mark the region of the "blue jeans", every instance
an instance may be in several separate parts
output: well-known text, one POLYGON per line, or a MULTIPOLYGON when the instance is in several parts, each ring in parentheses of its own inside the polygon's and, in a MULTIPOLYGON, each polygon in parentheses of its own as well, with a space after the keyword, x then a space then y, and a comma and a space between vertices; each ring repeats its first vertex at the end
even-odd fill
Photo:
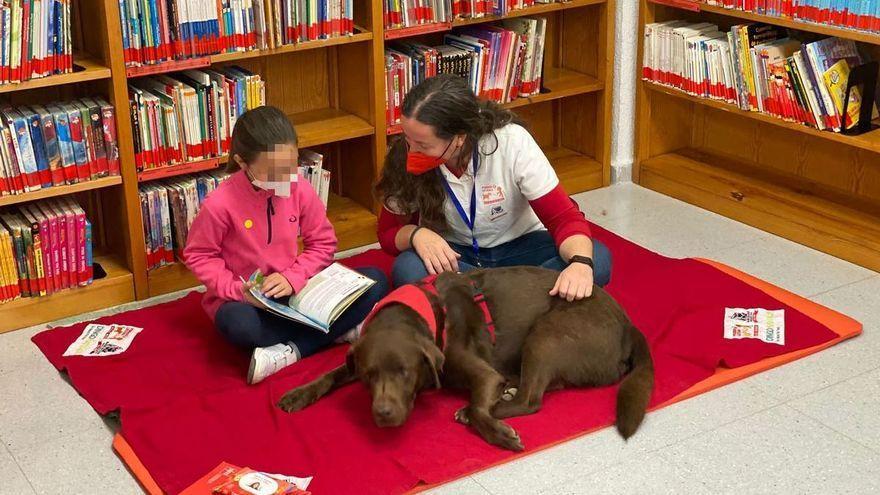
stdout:
MULTIPOLYGON (((537 266, 558 271, 563 270, 568 264, 560 257, 554 240, 548 231, 544 230, 526 234, 512 241, 492 248, 481 248, 475 254, 472 247, 450 243, 451 248, 461 255, 459 259, 459 271, 463 272, 477 268, 487 268, 517 266, 537 266)), ((427 269, 419 256, 412 249, 399 254, 395 261, 392 270, 392 279, 395 287, 419 281, 428 275, 427 269)), ((605 286, 610 280, 612 263, 611 254, 605 245, 593 238, 594 281, 598 286, 605 286)))
POLYGON ((301 357, 306 357, 331 344, 338 338, 361 323, 375 304, 389 292, 387 278, 381 270, 374 268, 361 268, 356 270, 378 282, 343 312, 331 326, 328 334, 274 314, 246 303, 235 301, 226 302, 218 310, 215 317, 215 328, 232 344, 245 348, 266 347, 281 343, 291 344, 301 357))

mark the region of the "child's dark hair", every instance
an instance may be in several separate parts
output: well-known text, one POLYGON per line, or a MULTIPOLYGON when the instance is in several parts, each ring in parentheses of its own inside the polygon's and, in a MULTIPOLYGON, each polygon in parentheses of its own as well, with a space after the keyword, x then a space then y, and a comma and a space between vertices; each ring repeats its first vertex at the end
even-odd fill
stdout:
POLYGON ((291 122, 281 110, 272 106, 262 106, 247 111, 238 118, 233 130, 228 160, 226 170, 231 173, 240 169, 234 158, 236 154, 246 163, 251 163, 260 153, 271 151, 278 145, 298 143, 297 134, 291 122))
MULTIPOLYGON (((494 135, 494 131, 511 123, 525 127, 524 122, 514 113, 493 102, 478 99, 464 78, 453 74, 441 74, 423 81, 411 89, 404 99, 402 106, 402 115, 431 126, 439 138, 450 141, 455 135, 465 134, 468 146, 475 147, 483 136, 494 135)), ((374 193, 387 208, 397 213, 409 215, 419 212, 421 224, 438 232, 443 232, 448 228, 444 211, 446 195, 439 173, 409 174, 406 170, 407 150, 405 140, 400 137, 391 141, 379 180, 374 189, 374 193)), ((493 144, 477 151, 483 155, 493 154, 497 148, 497 136, 493 144)))

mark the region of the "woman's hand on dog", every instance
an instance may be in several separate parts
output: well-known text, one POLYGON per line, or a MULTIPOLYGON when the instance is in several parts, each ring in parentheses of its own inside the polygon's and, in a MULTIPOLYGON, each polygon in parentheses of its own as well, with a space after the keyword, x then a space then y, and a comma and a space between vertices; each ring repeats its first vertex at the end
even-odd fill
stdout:
POLYGON ((426 228, 421 228, 414 235, 412 241, 412 247, 422 260, 428 270, 429 274, 433 275, 445 272, 457 272, 460 255, 451 248, 448 242, 438 234, 426 228))
POLYGON ((594 281, 592 268, 585 264, 579 263, 572 263, 562 271, 558 277, 554 286, 550 292, 551 296, 558 296, 570 302, 583 299, 592 295, 594 281))

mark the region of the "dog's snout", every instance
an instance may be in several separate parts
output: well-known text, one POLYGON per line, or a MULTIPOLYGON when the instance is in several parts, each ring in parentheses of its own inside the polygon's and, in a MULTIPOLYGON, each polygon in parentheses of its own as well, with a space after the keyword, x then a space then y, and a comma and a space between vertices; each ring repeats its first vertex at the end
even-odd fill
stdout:
POLYGON ((383 403, 377 404, 374 408, 374 412, 376 416, 385 419, 387 419, 391 417, 393 410, 389 403, 383 403))

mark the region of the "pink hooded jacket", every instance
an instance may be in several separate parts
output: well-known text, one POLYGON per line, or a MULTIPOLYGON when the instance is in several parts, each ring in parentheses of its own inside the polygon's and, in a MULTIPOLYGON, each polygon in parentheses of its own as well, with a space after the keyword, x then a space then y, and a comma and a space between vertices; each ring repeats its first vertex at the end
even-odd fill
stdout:
POLYGON ((207 288, 203 303, 204 309, 212 319, 222 304, 230 301, 243 301, 241 276, 246 280, 257 269, 267 275, 277 272, 287 278, 296 293, 304 287, 308 279, 332 263, 337 244, 334 230, 327 217, 325 207, 310 184, 301 178, 292 185, 290 198, 279 197, 272 192, 254 188, 244 172, 239 171, 213 191, 203 204, 189 231, 187 243, 183 254, 186 265, 207 288), (303 238, 304 250, 298 254, 298 235, 303 238))

